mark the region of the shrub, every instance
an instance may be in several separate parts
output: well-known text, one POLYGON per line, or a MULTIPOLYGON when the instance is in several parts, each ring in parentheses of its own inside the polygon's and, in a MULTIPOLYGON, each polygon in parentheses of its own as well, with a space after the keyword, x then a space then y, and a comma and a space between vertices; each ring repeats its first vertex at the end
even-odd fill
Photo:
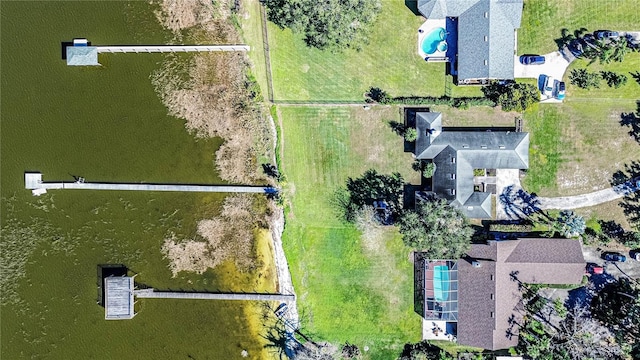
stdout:
POLYGON ((569 76, 570 83, 584 89, 599 88, 600 84, 600 76, 594 72, 590 72, 585 69, 573 69, 569 76))
POLYGON ((433 175, 436 169, 436 165, 432 162, 425 162, 422 168, 422 173, 425 178, 431 178, 433 175))
POLYGON ((602 78, 602 79, 606 81, 608 86, 611 87, 618 88, 626 84, 628 79, 626 75, 613 72, 609 71, 601 71, 600 74, 602 78))
POLYGON ((383 104, 385 104, 389 103, 390 99, 390 98, 387 93, 383 89, 376 87, 371 87, 366 94, 366 99, 371 101, 376 102, 383 104))
POLYGON ((404 133, 404 139, 408 142, 415 142, 417 138, 418 134, 416 129, 414 128, 408 128, 404 133))
POLYGON ((539 94, 538 90, 534 85, 521 83, 512 83, 504 85, 497 82, 492 82, 491 84, 482 88, 485 97, 498 104, 506 111, 517 111, 522 112, 524 111, 533 104, 539 102, 539 94))

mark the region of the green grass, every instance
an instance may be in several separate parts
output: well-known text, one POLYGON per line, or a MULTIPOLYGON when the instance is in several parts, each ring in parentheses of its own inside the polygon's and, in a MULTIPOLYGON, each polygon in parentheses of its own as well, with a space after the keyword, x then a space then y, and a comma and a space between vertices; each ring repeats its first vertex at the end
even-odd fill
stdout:
POLYGON ((397 108, 374 108, 366 112, 360 108, 298 107, 279 107, 283 127, 284 145, 283 168, 287 175, 291 194, 291 204, 283 239, 302 313, 306 330, 316 335, 318 339, 338 344, 348 341, 361 347, 369 345, 372 359, 396 357, 404 343, 418 341, 421 334, 421 318, 413 312, 412 266, 408 261, 408 252, 395 228, 386 230, 382 239, 371 246, 353 226, 342 223, 331 203, 332 193, 350 177, 360 176, 369 167, 384 173, 399 171, 408 179, 417 180, 416 173, 411 171, 412 156, 403 152, 403 140, 391 131, 386 120, 400 120, 397 108))
POLYGON ((601 29, 608 29, 624 31, 638 30, 638 20, 640 16, 640 11, 636 0, 613 0, 609 1, 591 0, 525 0, 522 22, 521 27, 518 31, 518 53, 538 53, 542 54, 557 50, 557 46, 554 40, 560 38, 562 29, 566 28, 572 33, 576 29, 585 28, 590 32, 601 29))
POLYGON ((444 94, 445 78, 445 63, 426 63, 417 53, 417 30, 424 20, 409 9, 402 0, 382 1, 382 8, 370 35, 370 41, 361 51, 349 50, 342 53, 334 53, 307 47, 299 34, 294 34, 289 30, 282 30, 270 22, 268 27, 274 84, 275 100, 362 101, 364 92, 371 86, 381 87, 394 96, 422 95, 439 96, 444 94))
POLYGON ((529 169, 522 185, 530 192, 538 193, 545 188, 555 188, 556 184, 556 176, 559 164, 562 158, 561 149, 559 145, 561 132, 560 125, 562 120, 556 107, 552 105, 542 105, 530 108, 524 115, 526 131, 530 132, 529 169))
POLYGON ((262 25, 260 11, 260 3, 257 1, 248 1, 243 3, 246 16, 242 17, 241 26, 243 38, 246 44, 250 44, 251 49, 248 53, 251 62, 252 72, 256 77, 256 79, 262 91, 264 98, 268 100, 268 91, 267 72, 264 47, 262 25))
POLYGON ((640 68, 640 52, 634 52, 626 55, 623 62, 614 62, 607 64, 601 64, 597 61, 589 65, 589 62, 582 59, 572 62, 569 68, 565 74, 564 80, 567 84, 567 96, 575 98, 583 98, 601 102, 605 101, 621 99, 640 99, 640 86, 629 73, 631 71, 638 71, 640 68), (606 81, 601 80, 599 88, 587 90, 579 88, 569 83, 569 75, 572 69, 578 69, 585 68, 590 72, 610 71, 623 74, 628 78, 627 83, 619 88, 608 87, 606 81))

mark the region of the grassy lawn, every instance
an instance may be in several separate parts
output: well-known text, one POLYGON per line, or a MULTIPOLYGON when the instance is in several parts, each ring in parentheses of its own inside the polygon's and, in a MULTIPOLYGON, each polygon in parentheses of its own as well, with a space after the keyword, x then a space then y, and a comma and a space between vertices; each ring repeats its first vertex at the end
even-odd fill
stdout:
POLYGON ((353 107, 278 107, 282 130, 282 167, 288 179, 289 197, 291 203, 283 239, 303 317, 303 327, 319 339, 338 344, 348 341, 361 347, 369 346, 371 358, 389 358, 397 356, 404 343, 418 341, 421 336, 421 318, 413 312, 413 275, 408 252, 395 229, 386 229, 378 239, 363 239, 355 227, 340 222, 331 203, 331 197, 336 188, 343 185, 347 177, 358 176, 367 169, 373 168, 385 173, 398 171, 404 174, 406 180, 417 182, 417 174, 411 170, 412 155, 403 152, 403 140, 390 130, 386 120, 400 121, 399 109, 391 107, 376 107, 368 111, 353 107))
POLYGON ((640 17, 640 11, 636 0, 612 0, 608 1, 592 0, 525 0, 521 29, 518 30, 518 53, 547 53, 558 49, 554 40, 560 38, 562 29, 566 27, 572 34, 575 29, 586 28, 590 31, 602 29, 608 29, 624 31, 640 30, 640 25, 638 21, 640 17))
POLYGON ((376 86, 386 89, 392 96, 409 95, 427 95, 438 96, 444 94, 445 78, 445 63, 427 63, 417 55, 417 31, 424 19, 416 15, 406 6, 404 1, 382 1, 382 8, 370 35, 370 43, 360 51, 351 50, 338 54, 307 47, 300 36, 288 30, 282 30, 270 22, 268 27, 275 92, 275 100, 310 100, 363 101, 362 95, 370 86, 376 86))
POLYGON ((267 73, 263 37, 263 30, 260 12, 260 3, 256 1, 243 2, 244 5, 242 19, 240 22, 241 26, 242 34, 245 43, 250 44, 251 51, 248 52, 251 63, 251 70, 261 88, 264 98, 268 99, 268 90, 267 73))

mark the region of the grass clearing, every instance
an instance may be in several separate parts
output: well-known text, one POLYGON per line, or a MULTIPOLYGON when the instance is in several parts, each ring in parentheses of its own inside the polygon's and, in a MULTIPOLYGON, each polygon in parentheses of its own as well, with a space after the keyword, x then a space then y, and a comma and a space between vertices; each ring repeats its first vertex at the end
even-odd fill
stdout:
POLYGON ((421 319, 413 311, 412 266, 408 260, 409 252, 402 243, 399 233, 394 229, 385 229, 379 243, 374 246, 365 245, 359 231, 354 226, 340 222, 331 203, 332 193, 350 177, 360 176, 367 168, 375 168, 384 173, 401 172, 408 181, 418 182, 418 175, 411 170, 412 156, 403 152, 403 140, 392 132, 387 123, 388 120, 401 121, 399 109, 394 107, 374 107, 368 111, 354 107, 285 107, 279 106, 279 117, 283 125, 283 166, 292 189, 291 205, 283 238, 306 329, 321 339, 338 344, 348 341, 361 347, 369 345, 371 358, 389 358, 397 355, 404 343, 420 340, 421 319))
POLYGON ((525 0, 521 27, 518 31, 518 54, 533 53, 542 54, 557 50, 557 46, 554 40, 561 37, 561 30, 566 27, 570 32, 582 28, 587 28, 589 32, 601 29, 608 29, 622 31, 635 31, 639 30, 638 20, 640 16, 640 10, 636 0, 612 0, 608 1, 590 0, 525 0))
MULTIPOLYGON (((274 99, 279 100, 362 101, 364 92, 371 86, 377 86, 383 88, 393 96, 426 95, 439 96, 444 94, 445 80, 445 63, 426 63, 417 53, 417 30, 424 20, 421 16, 416 15, 401 1, 382 1, 382 7, 369 38, 370 42, 361 51, 349 50, 342 53, 334 53, 307 47, 300 36, 288 30, 282 30, 272 23, 268 24, 274 85, 274 99)), ((467 91, 475 93, 475 88, 467 91)))

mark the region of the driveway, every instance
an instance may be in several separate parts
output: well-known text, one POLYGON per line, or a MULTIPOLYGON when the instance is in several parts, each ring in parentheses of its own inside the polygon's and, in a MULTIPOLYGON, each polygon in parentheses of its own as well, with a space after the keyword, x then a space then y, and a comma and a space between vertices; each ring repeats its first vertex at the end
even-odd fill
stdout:
POLYGON ((533 78, 538 79, 542 74, 553 77, 559 81, 562 81, 563 76, 570 62, 565 59, 559 51, 556 51, 545 55, 545 64, 539 65, 524 65, 520 63, 519 56, 515 56, 514 64, 514 74, 515 78, 533 78))
POLYGON ((640 262, 629 258, 629 252, 619 252, 628 257, 625 263, 606 261, 601 258, 601 252, 594 248, 589 246, 583 246, 583 253, 586 263, 595 263, 604 267, 605 273, 610 275, 617 279, 621 277, 629 277, 636 280, 640 280, 640 262))

